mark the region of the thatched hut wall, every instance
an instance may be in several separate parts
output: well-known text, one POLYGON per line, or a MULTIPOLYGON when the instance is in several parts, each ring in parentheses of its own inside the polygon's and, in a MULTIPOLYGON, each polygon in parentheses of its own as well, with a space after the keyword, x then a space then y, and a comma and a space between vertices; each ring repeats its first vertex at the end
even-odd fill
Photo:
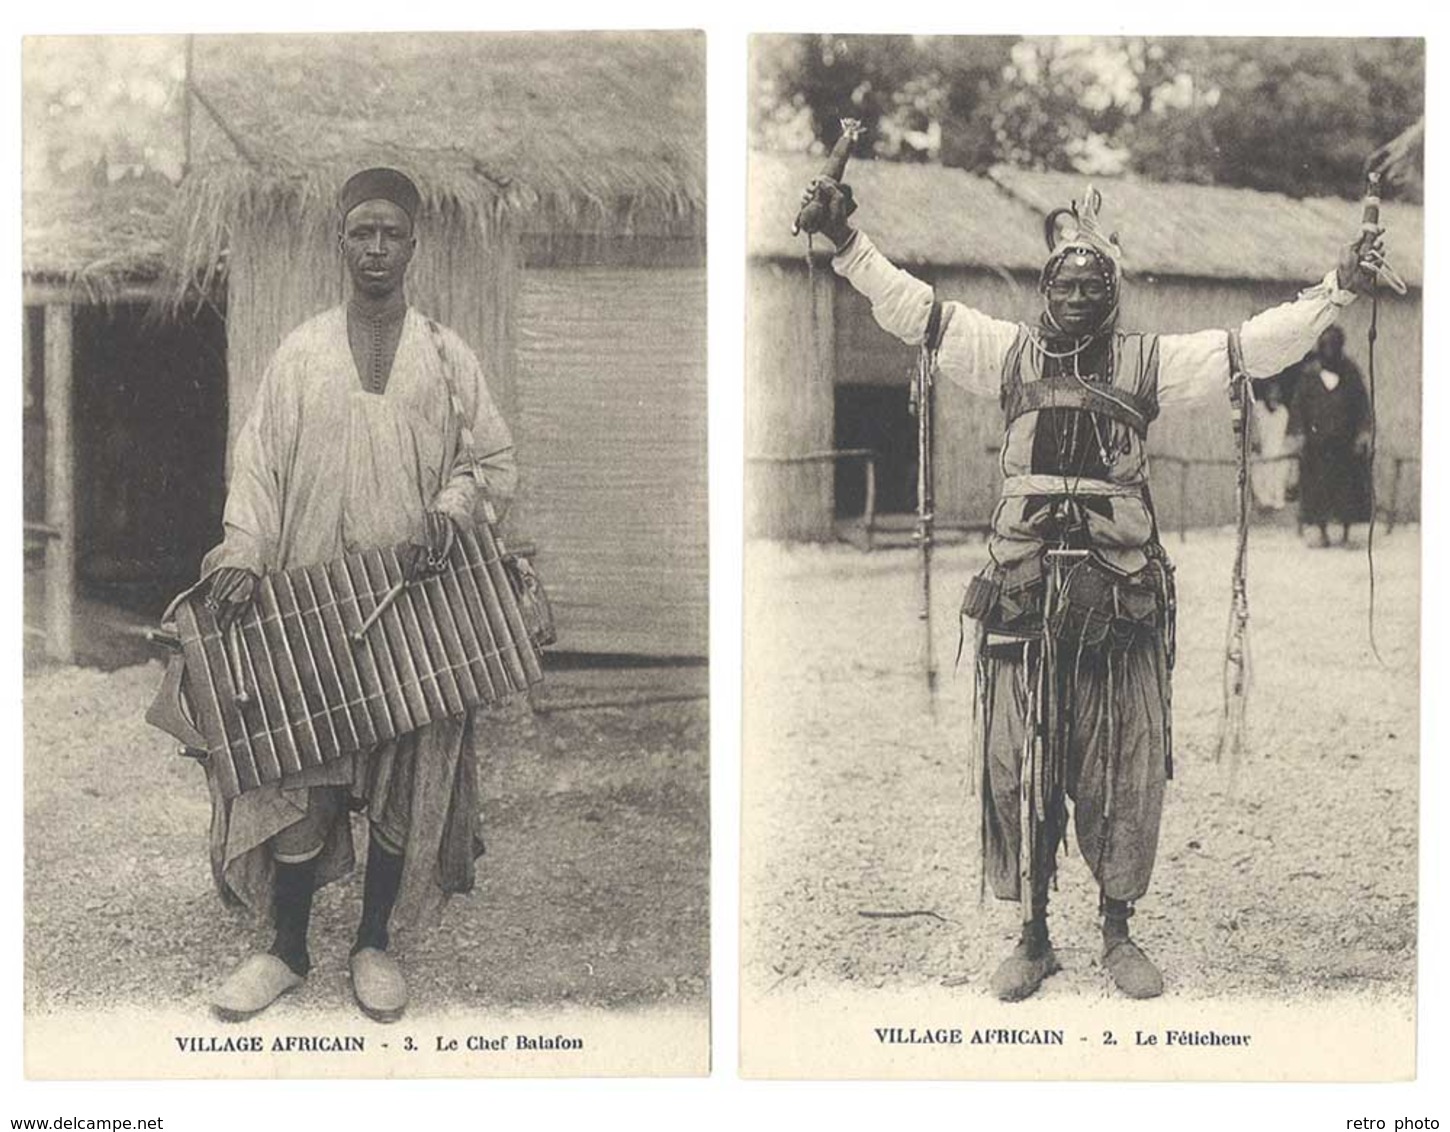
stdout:
POLYGON ((538 547, 538 566, 547 580, 560 631, 560 647, 585 652, 699 656, 708 652, 708 503, 705 273, 703 259, 691 251, 693 240, 632 247, 598 248, 572 263, 573 245, 532 253, 520 279, 517 346, 518 404, 515 428, 521 447, 521 483, 514 511, 521 533, 538 547))
MULTIPOLYGON (((1404 298, 1381 296, 1376 353, 1376 405, 1379 436, 1376 481, 1382 502, 1387 502, 1395 456, 1418 457, 1420 452, 1421 406, 1421 306, 1418 291, 1404 298)), ((1302 285, 1295 283, 1138 278, 1125 293, 1124 324, 1173 333, 1234 325, 1253 314, 1293 298, 1302 285)), ((1234 522, 1234 472, 1223 464, 1194 466, 1181 493, 1178 467, 1161 458, 1155 467, 1155 499, 1164 528, 1213 526, 1234 522)), ((1188 458, 1230 461, 1234 452, 1228 413, 1206 402, 1164 410, 1150 434, 1149 454, 1171 454, 1188 458)), ((1370 302, 1361 298, 1341 314, 1339 321, 1346 334, 1346 353, 1365 371, 1370 302)), ((1419 517, 1419 466, 1413 466, 1401 482, 1398 506, 1401 519, 1419 517)))
POLYGON ((750 300, 747 314, 745 432, 747 437, 746 532, 753 536, 818 541, 833 538, 833 466, 827 461, 784 462, 774 457, 795 457, 829 450, 833 443, 835 376, 835 306, 829 266, 816 269, 813 286, 803 264, 753 260, 749 266, 750 300))

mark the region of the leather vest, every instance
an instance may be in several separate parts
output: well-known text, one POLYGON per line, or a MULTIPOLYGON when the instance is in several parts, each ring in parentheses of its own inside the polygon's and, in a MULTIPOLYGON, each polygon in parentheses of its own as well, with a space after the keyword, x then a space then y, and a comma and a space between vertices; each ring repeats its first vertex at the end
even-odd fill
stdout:
POLYGON ((1052 356, 1032 329, 1023 325, 1004 360, 1000 390, 1006 430, 1001 456, 1004 491, 993 517, 993 552, 999 561, 1009 561, 1062 538, 1067 527, 1076 525, 1073 541, 1102 550, 1134 551, 1155 540, 1156 526, 1147 489, 1146 432, 1157 413, 1158 336, 1118 331, 1078 355, 1052 356))

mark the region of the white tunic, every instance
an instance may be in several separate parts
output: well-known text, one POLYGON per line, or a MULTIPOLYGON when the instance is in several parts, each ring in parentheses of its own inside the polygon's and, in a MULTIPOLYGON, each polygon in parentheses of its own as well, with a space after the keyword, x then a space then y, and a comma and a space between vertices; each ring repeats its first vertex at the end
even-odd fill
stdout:
MULTIPOLYGON (((1299 361, 1314 345, 1320 333, 1335 321, 1339 309, 1355 299, 1354 292, 1339 289, 1334 270, 1318 283, 1300 293, 1297 299, 1252 316, 1240 328, 1245 367, 1251 376, 1266 378, 1299 361)), ((935 294, 929 285, 892 264, 861 231, 855 237, 833 261, 834 270, 871 301, 874 318, 883 329, 910 345, 921 345, 935 294)), ((970 392, 995 398, 999 395, 1003 362, 1019 330, 1019 324, 990 317, 960 303, 948 302, 953 311, 937 355, 940 373, 970 392)), ((1163 407, 1226 392, 1229 378, 1228 337, 1226 330, 1214 329, 1193 333, 1159 335, 1158 404, 1163 407)))
MULTIPOLYGON (((423 535, 425 511, 439 509, 464 525, 486 506, 499 513, 512 495, 517 477, 511 436, 489 393, 478 359, 457 335, 408 309, 387 385, 381 394, 364 390, 348 340, 344 305, 315 316, 288 335, 269 364, 236 444, 224 520, 225 538, 203 561, 202 579, 221 566, 244 566, 259 574, 331 561, 355 550, 394 545, 423 535), (463 440, 464 418, 471 422, 473 460, 463 440)), ((245 793, 226 804, 214 792, 213 867, 225 895, 262 912, 270 906, 271 868, 267 840, 305 815, 311 786, 349 786, 370 794, 370 815, 377 821, 396 757, 414 759, 413 795, 402 885, 394 915, 399 927, 433 918, 447 892, 465 890, 472 882, 473 770, 467 719, 443 719, 378 748, 325 763, 245 793)), ((345 874, 353 863, 346 821, 338 822, 319 862, 318 884, 345 874)))

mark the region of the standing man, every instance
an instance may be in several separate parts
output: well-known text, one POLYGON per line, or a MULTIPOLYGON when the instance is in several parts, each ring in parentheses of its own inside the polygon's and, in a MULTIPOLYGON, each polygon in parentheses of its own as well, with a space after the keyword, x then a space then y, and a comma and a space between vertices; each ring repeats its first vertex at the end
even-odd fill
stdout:
POLYGON ((1341 524, 1341 545, 1348 546, 1350 524, 1370 520, 1371 504, 1368 458, 1372 426, 1370 407, 1364 382, 1356 364, 1344 353, 1344 332, 1336 325, 1323 330, 1312 353, 1302 363, 1288 424, 1289 434, 1300 441, 1300 524, 1318 528, 1319 546, 1329 546, 1327 526, 1332 521, 1341 524))
MULTIPOLYGON (((404 570, 416 578, 429 557, 444 557, 457 529, 471 525, 487 504, 502 510, 514 490, 516 474, 511 434, 493 404, 478 359, 460 338, 407 304, 403 283, 417 245, 414 227, 421 196, 410 178, 391 168, 360 171, 343 185, 338 200, 338 242, 350 282, 347 302, 306 321, 283 341, 264 375, 235 446, 222 543, 205 557, 200 585, 224 629, 248 606, 259 575, 333 560, 360 549, 410 543, 404 570)), ((436 920, 448 895, 471 890, 480 845, 472 717, 445 718, 393 741, 316 766, 225 801, 213 786, 212 865, 223 899, 270 915, 276 932, 270 947, 245 959, 213 996, 215 1012, 227 1020, 248 1019, 303 982, 311 966, 307 936, 314 890, 351 872, 354 859, 349 812, 363 811, 370 828, 362 911, 349 962, 354 997, 366 1015, 385 1022, 399 1018, 408 1000, 403 972, 389 951, 390 929, 436 920)))
POLYGON ((1299 358, 1359 291, 1369 289, 1380 254, 1378 228, 1344 249, 1338 266, 1295 301, 1257 315, 1236 330, 1162 336, 1120 330, 1121 248, 1098 226, 1099 195, 1090 188, 1085 202, 1047 217, 1048 257, 1038 283, 1045 309, 1035 325, 1001 321, 954 302, 939 303, 931 287, 894 266, 847 219, 856 206, 848 188, 821 177, 805 193, 824 204, 819 230, 835 244, 834 270, 870 301, 876 322, 903 342, 932 350, 939 372, 968 391, 998 401, 1004 413, 1003 486, 988 544, 991 563, 969 588, 964 611, 980 620, 976 686, 981 710, 983 868, 997 898, 1023 903, 1021 940, 992 976, 992 992, 1003 1001, 1023 1000, 1059 967, 1047 926, 1048 895, 1071 798, 1078 845, 1098 884, 1104 966, 1121 992, 1142 999, 1162 993, 1162 974, 1128 933, 1135 902, 1145 895, 1154 862, 1166 781, 1171 773, 1170 675, 1173 659, 1173 575, 1160 541, 1147 480, 1146 432, 1161 406, 1214 397, 1227 406, 1231 372, 1271 375, 1299 358))

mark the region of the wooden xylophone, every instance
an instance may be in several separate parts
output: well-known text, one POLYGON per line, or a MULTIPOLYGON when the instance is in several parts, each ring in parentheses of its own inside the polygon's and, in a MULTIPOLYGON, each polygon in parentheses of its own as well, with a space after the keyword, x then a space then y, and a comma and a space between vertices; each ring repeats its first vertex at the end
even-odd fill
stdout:
POLYGON ((362 551, 326 564, 296 568, 263 576, 250 609, 224 634, 198 594, 179 603, 175 625, 185 663, 185 696, 223 793, 229 797, 346 754, 365 749, 478 706, 496 704, 542 680, 539 652, 521 615, 498 542, 487 524, 460 533, 442 569, 405 586, 397 552, 391 548, 362 551))

